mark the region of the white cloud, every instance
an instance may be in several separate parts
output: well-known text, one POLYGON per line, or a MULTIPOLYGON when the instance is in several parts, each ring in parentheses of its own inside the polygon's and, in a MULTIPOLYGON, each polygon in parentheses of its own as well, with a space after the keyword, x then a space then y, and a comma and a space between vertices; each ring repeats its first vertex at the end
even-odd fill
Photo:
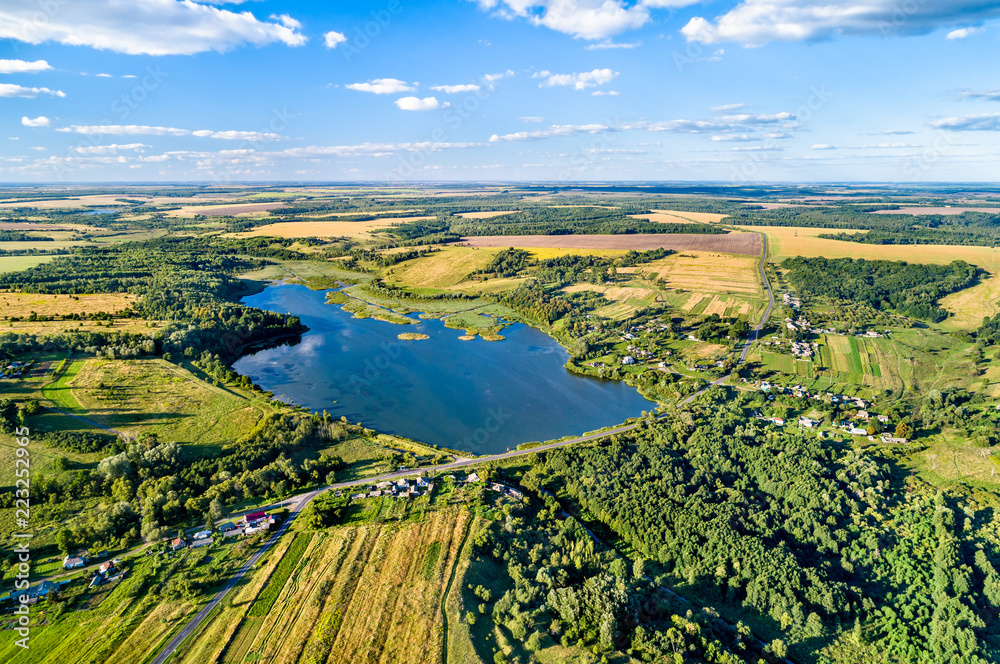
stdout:
POLYGON ((993 113, 989 114, 982 114, 947 118, 931 123, 934 128, 955 131, 1000 131, 1000 113, 993 113))
POLYGON ((572 86, 575 90, 583 90, 587 88, 599 86, 609 82, 619 74, 607 67, 586 72, 566 74, 554 74, 546 70, 533 74, 531 78, 541 78, 545 80, 538 87, 572 86))
POLYGON ((36 44, 52 41, 67 45, 84 46, 134 55, 187 55, 208 51, 227 51, 244 44, 263 45, 277 43, 293 46, 303 45, 308 39, 299 32, 297 21, 286 16, 278 17, 276 22, 258 20, 248 11, 237 13, 186 0, 131 0, 127 2, 108 2, 104 0, 74 0, 57 3, 55 12, 41 13, 45 20, 39 20, 40 6, 29 2, 7 2, 0 5, 0 37, 36 44))
POLYGON ((969 27, 965 28, 957 29, 950 32, 946 35, 946 39, 951 40, 957 40, 964 39, 970 36, 984 32, 984 28, 978 27, 969 27))
POLYGON ((32 119, 24 115, 21 120, 21 125, 29 127, 46 127, 51 126, 51 121, 48 117, 42 116, 32 119))
POLYGON ((31 73, 35 73, 53 69, 45 60, 39 60, 31 62, 20 60, 4 59, 0 59, 0 74, 31 73))
POLYGON ((127 75, 122 75, 122 78, 127 79, 133 79, 138 78, 137 75, 129 74, 127 75))
POLYGON ((633 49, 639 47, 642 41, 629 43, 625 43, 606 41, 603 42, 591 44, 586 47, 586 50, 597 50, 620 49, 633 49))
POLYGON ((479 91, 482 88, 476 84, 460 84, 458 85, 445 85, 431 86, 432 90, 438 91, 450 94, 479 91))
POLYGON ((411 111, 431 111, 441 109, 451 105, 447 102, 440 102, 434 97, 419 98, 414 96, 408 96, 395 100, 395 105, 402 110, 411 111))
POLYGON ((817 143, 817 144, 812 145, 811 150, 833 150, 837 148, 830 144, 817 143))
POLYGON ((491 74, 486 74, 483 76, 483 80, 488 83, 493 83, 504 78, 513 77, 515 74, 515 72, 509 69, 503 72, 491 74))
POLYGON ((958 94, 958 99, 972 99, 990 101, 1000 101, 1000 90, 987 90, 983 91, 964 91, 958 94))
POLYGON ((99 73, 95 75, 96 77, 105 78, 112 78, 112 75, 105 73, 99 73))
POLYGON ((549 129, 526 132, 518 132, 502 135, 493 134, 488 141, 492 143, 500 142, 540 140, 555 137, 560 137, 618 131, 617 129, 605 124, 588 124, 584 125, 552 125, 549 129))
POLYGON ((34 98, 41 94, 46 94, 58 97, 66 97, 65 93, 58 90, 53 90, 46 87, 25 87, 14 84, 0 84, 0 97, 17 97, 34 98))
POLYGON ((896 0, 745 0, 712 22, 703 17, 694 17, 680 30, 688 41, 705 43, 736 42, 748 46, 759 46, 771 41, 799 41, 828 39, 841 35, 875 35, 885 37, 904 35, 925 34, 944 27, 950 27, 1000 16, 1000 4, 976 0, 925 0, 902 5, 896 0))
POLYGON ((414 91, 416 88, 401 80, 393 78, 382 78, 378 79, 374 79, 364 83, 359 83, 347 84, 345 87, 352 90, 377 94, 394 94, 402 92, 414 91))
POLYGON ((336 48, 336 46, 347 41, 347 37, 342 33, 335 31, 330 31, 324 34, 324 41, 326 48, 331 49, 336 48))
POLYGON ((615 90, 606 91, 598 90, 593 92, 592 91, 592 96, 617 96, 621 93, 615 90))
POLYGON ((189 136, 227 140, 243 140, 256 142, 280 140, 285 138, 277 133, 249 131, 236 131, 192 130, 170 127, 139 125, 73 125, 69 127, 57 129, 57 131, 65 133, 75 133, 87 135, 145 135, 168 136, 189 136))
POLYGON ((500 17, 508 19, 521 18, 538 27, 544 27, 582 39, 593 40, 603 40, 627 30, 639 28, 651 19, 649 8, 683 7, 692 4, 698 0, 640 0, 632 5, 620 0, 477 0, 480 7, 500 17))
POLYGON ((117 151, 136 150, 140 151, 152 147, 141 143, 132 143, 128 144, 118 144, 87 146, 77 146, 72 149, 79 154, 117 154, 117 151))
POLYGON ((709 109, 713 112, 729 112, 742 109, 747 107, 747 104, 743 103, 737 103, 731 104, 716 106, 709 109))

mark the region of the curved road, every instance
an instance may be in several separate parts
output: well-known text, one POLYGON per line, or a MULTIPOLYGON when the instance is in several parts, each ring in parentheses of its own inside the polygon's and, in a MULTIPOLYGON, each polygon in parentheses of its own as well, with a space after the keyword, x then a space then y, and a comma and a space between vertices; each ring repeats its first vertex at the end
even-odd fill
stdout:
MULTIPOLYGON (((318 495, 326 491, 336 490, 422 474, 426 472, 442 472, 498 460, 508 459, 575 444, 599 439, 638 428, 643 422, 639 421, 596 433, 530 448, 477 458, 462 458, 446 464, 398 471, 381 475, 339 483, 320 488, 282 500, 279 504, 290 506, 289 515, 279 529, 267 539, 260 549, 237 570, 226 584, 154 658, 150 664, 163 664, 174 653, 184 640, 197 631, 209 614, 255 565, 277 540, 288 528, 298 514, 318 495)), ((749 334, 737 364, 741 364, 766 323, 774 306, 774 297, 764 269, 768 253, 766 234, 761 233, 762 243, 762 254, 758 267, 769 302, 760 321, 749 334)), ((732 375, 727 374, 680 402, 688 403, 714 385, 720 385, 732 375)), ((667 416, 661 415, 657 419, 667 416)))

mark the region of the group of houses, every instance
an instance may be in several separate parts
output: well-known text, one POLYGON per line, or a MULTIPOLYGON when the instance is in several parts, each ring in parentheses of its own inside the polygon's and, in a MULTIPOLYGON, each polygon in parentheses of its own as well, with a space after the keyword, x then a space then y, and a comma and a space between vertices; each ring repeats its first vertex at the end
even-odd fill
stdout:
MULTIPOLYGON (((262 510, 246 514, 234 523, 230 522, 219 526, 219 532, 225 537, 232 537, 244 535, 251 535, 256 533, 269 531, 272 526, 276 523, 275 518, 262 510)), ((197 537, 200 533, 198 533, 194 536, 197 537)))
POLYGON ((352 501, 361 499, 388 496, 403 498, 412 498, 431 493, 434 487, 434 483, 420 476, 415 482, 403 477, 394 481, 384 481, 367 488, 365 492, 352 494, 350 497, 352 501))
POLYGON ((9 362, 2 366, 0 366, 0 378, 20 378, 26 370, 30 367, 30 363, 15 361, 13 362, 9 362))
POLYGON ((795 309, 799 309, 801 306, 801 301, 798 297, 794 296, 787 292, 785 292, 782 297, 783 304, 791 308, 795 309))

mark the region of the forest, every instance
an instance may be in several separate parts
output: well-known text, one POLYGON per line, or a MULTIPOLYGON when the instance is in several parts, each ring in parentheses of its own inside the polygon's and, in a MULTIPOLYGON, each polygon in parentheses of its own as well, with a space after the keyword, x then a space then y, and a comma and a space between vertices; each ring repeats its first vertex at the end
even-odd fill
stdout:
POLYGON ((789 282, 804 297, 822 297, 863 303, 880 310, 892 309, 901 314, 938 323, 948 316, 948 312, 935 303, 946 295, 975 285, 982 273, 981 269, 962 261, 954 261, 947 265, 912 264, 908 262, 843 258, 838 259, 794 257, 784 260, 781 265, 789 282))
POLYGON ((667 583, 705 603, 757 612, 756 627, 777 635, 793 656, 819 662, 992 662, 1000 655, 1000 575, 1000 549, 990 523, 993 511, 960 494, 934 490, 916 480, 904 487, 893 457, 874 449, 864 452, 792 431, 770 429, 748 417, 750 410, 764 403, 764 395, 728 390, 710 391, 697 407, 673 411, 670 418, 618 436, 602 446, 568 448, 553 452, 530 472, 525 486, 536 484, 563 498, 569 512, 586 516, 588 526, 609 533, 667 583))

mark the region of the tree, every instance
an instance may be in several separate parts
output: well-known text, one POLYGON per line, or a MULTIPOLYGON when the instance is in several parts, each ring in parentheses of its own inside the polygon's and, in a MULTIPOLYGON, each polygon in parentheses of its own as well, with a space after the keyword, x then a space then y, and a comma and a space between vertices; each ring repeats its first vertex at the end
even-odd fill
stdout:
POLYGON ((911 434, 910 427, 904 422, 899 422, 895 428, 895 436, 899 438, 909 438, 911 434))
POLYGON ((62 556, 67 556, 73 544, 73 540, 72 531, 66 528, 63 528, 57 532, 55 538, 57 546, 62 556))

